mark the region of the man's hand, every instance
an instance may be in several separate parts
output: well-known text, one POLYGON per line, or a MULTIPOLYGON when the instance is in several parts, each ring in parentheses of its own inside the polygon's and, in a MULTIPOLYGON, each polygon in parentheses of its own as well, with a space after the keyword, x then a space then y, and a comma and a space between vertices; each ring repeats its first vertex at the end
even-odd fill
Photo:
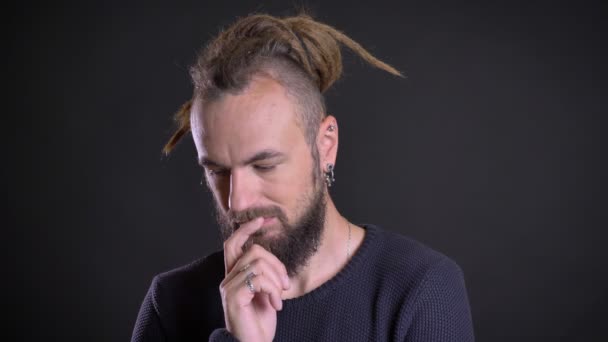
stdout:
POLYGON ((244 254, 242 248, 249 237, 261 227, 264 220, 262 216, 240 226, 224 244, 224 256, 226 277, 220 285, 220 290, 227 330, 239 340, 245 342, 272 341, 276 331, 277 311, 282 309, 281 293, 289 288, 289 279, 284 265, 272 254, 259 245, 254 245, 244 254), (253 291, 247 286, 246 281, 249 274, 253 291))

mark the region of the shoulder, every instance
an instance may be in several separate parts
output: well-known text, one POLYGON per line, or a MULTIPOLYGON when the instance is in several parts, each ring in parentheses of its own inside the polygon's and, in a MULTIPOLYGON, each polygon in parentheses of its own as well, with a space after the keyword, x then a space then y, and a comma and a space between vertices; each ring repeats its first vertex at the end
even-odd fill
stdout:
POLYGON ((187 264, 159 274, 154 279, 158 286, 169 288, 178 287, 207 285, 219 279, 220 283, 224 275, 223 251, 217 251, 207 256, 196 260, 187 264))
POLYGON ((198 312, 199 308, 208 307, 206 308, 221 307, 221 300, 219 292, 219 285, 224 277, 223 251, 218 251, 207 256, 193 261, 187 264, 159 274, 154 277, 150 290, 158 311, 166 317, 171 316, 179 319, 184 314, 190 315, 194 313, 205 315, 205 312, 198 312))
POLYGON ((470 309, 462 270, 457 263, 450 258, 418 241, 402 235, 375 227, 378 231, 378 241, 375 262, 376 276, 381 282, 384 288, 390 289, 392 294, 401 297, 396 301, 401 304, 398 310, 395 334, 401 340, 408 336, 414 340, 473 341, 473 333, 470 309))
POLYGON ((162 303, 166 306, 179 306, 185 303, 190 303, 197 300, 207 300, 211 298, 216 299, 215 297, 219 295, 219 285, 224 277, 223 251, 217 251, 203 258, 198 259, 184 265, 156 275, 153 279, 151 289, 157 302, 162 303))
POLYGON ((383 278, 396 281, 408 288, 412 289, 431 278, 443 275, 449 278, 462 278, 462 271, 458 264, 452 259, 428 246, 414 239, 395 232, 372 225, 367 225, 377 236, 378 243, 375 244, 376 248, 374 261, 377 271, 383 278))
POLYGON ((221 299, 219 291, 219 286, 224 276, 223 251, 218 251, 207 256, 171 270, 155 275, 147 295, 149 304, 157 314, 165 334, 173 337, 177 340, 189 340, 193 337, 202 338, 208 336, 215 329, 223 326, 223 317, 221 299))

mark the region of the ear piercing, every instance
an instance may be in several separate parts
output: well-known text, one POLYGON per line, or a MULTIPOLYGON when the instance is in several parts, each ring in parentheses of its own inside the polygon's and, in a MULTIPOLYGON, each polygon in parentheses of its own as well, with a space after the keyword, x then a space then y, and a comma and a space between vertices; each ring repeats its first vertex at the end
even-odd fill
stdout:
POLYGON ((330 186, 335 182, 334 173, 334 165, 330 163, 327 163, 327 169, 325 172, 325 181, 328 187, 332 187, 330 186))

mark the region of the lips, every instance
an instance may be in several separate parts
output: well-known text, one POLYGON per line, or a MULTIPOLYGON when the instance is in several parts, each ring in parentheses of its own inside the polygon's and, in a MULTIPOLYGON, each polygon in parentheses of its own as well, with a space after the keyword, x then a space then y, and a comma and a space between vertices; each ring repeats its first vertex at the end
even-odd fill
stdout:
MULTIPOLYGON (((277 217, 275 216, 263 216, 264 220, 262 224, 262 228, 263 227, 267 225, 271 225, 278 221, 277 217)), ((241 222, 236 222, 234 223, 235 229, 241 228, 240 227, 241 225, 246 223, 250 221, 243 221, 241 222)))
POLYGON ((276 217, 274 216, 270 216, 268 217, 264 217, 263 225, 271 224, 275 222, 276 221, 276 217))

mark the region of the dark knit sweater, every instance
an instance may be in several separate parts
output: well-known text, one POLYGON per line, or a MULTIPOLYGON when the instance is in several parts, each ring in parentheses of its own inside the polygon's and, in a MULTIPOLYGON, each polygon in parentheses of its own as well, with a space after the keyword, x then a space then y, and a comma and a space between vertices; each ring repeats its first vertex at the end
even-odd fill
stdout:
MULTIPOLYGON (((278 312, 275 341, 474 341, 470 310, 462 272, 452 260, 411 239, 381 229, 372 225, 364 225, 366 232, 363 242, 346 266, 334 277, 316 289, 300 297, 283 301, 283 310, 278 312)), ((155 277, 142 304, 133 333, 132 341, 141 342, 172 341, 235 341, 225 328, 219 285, 224 277, 223 253, 220 251, 190 264, 155 277)))

